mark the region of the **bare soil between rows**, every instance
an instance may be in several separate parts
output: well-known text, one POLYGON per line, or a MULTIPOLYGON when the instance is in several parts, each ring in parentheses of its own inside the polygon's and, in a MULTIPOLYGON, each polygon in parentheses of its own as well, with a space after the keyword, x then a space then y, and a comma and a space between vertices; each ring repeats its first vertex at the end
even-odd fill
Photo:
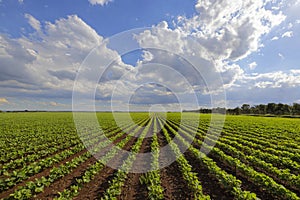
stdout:
MULTIPOLYGON (((168 145, 167 139, 162 131, 157 133, 159 145, 161 150, 159 157, 161 184, 164 189, 164 199, 176 199, 174 200, 194 199, 193 194, 183 176, 179 165, 176 161, 174 151, 168 145)), ((98 199, 104 196, 105 192, 109 187, 111 182, 116 176, 117 170, 108 166, 120 166, 128 155, 120 153, 110 160, 110 165, 102 168, 89 183, 83 184, 79 191, 79 195, 73 198, 77 200, 88 199, 98 199)), ((197 173, 197 177, 201 183, 203 189, 203 193, 210 196, 212 200, 230 200, 234 199, 233 195, 223 187, 221 183, 212 175, 204 164, 189 151, 185 151, 184 156, 192 167, 193 172, 197 173)), ((96 163, 98 160, 92 157, 75 168, 72 172, 61 179, 55 181, 49 187, 45 187, 44 192, 37 194, 34 199, 52 199, 59 196, 58 193, 71 187, 72 185, 77 184, 76 179, 82 177, 87 168, 96 163)), ((220 159, 212 153, 207 156, 212 158, 220 168, 242 181, 242 189, 256 193, 258 198, 265 199, 270 199, 279 200, 278 198, 265 191, 254 183, 250 181, 240 172, 220 159)), ((129 173, 122 188, 121 194, 117 199, 136 199, 140 200, 144 199, 148 199, 148 190, 146 185, 140 182, 140 178, 144 173, 129 173)), ((46 169, 39 173, 20 183, 8 190, 1 193, 0 198, 6 198, 20 186, 24 186, 27 182, 32 181, 43 176, 47 177, 51 169, 72 160, 74 158, 83 154, 88 151, 85 149, 54 165, 50 168, 46 169)), ((151 152, 152 137, 146 137, 143 142, 139 153, 146 153, 151 152)), ((145 126, 136 133, 136 137, 132 137, 125 145, 122 149, 129 151, 137 140, 138 137, 142 132, 145 126)), ((137 159, 134 163, 134 167, 139 168, 148 168, 152 160, 146 161, 137 159)), ((103 149, 97 156, 104 156, 111 148, 111 144, 108 147, 103 149)), ((112 143, 117 144, 128 135, 124 134, 112 143)), ((153 134, 153 123, 152 123, 146 136, 153 134)), ((195 148, 200 149, 200 146, 194 142, 192 144, 195 148)), ((171 138, 176 136, 168 130, 171 138)), ((137 127, 133 127, 129 132, 131 132, 137 127)), ((160 130, 159 124, 157 123, 158 130, 160 130)), ((181 136, 186 137, 182 134, 181 136)))

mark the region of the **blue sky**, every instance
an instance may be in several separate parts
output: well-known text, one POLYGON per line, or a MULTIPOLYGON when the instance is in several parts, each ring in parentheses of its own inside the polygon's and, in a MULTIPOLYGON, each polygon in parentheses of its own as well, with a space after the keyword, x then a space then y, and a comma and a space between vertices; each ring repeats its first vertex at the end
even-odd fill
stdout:
POLYGON ((139 49, 120 56, 118 49, 107 46, 103 49, 97 49, 101 54, 97 64, 113 58, 117 58, 109 67, 98 69, 104 71, 106 77, 95 83, 88 73, 84 74, 77 91, 84 97, 88 91, 95 91, 96 101, 82 97, 81 104, 83 110, 89 110, 94 102, 99 110, 109 110, 112 102, 120 110, 124 109, 128 103, 126 94, 131 94, 132 103, 137 109, 148 109, 151 103, 164 105, 167 109, 178 109, 178 100, 183 108, 208 107, 213 104, 209 101, 212 95, 219 96, 216 105, 234 107, 246 103, 255 104, 271 102, 280 102, 287 103, 300 102, 300 25, 300 0, 247 0, 234 3, 228 0, 206 0, 202 1, 178 0, 154 1, 140 0, 82 0, 78 1, 64 0, 60 1, 52 0, 0 0, 0 110, 21 110, 26 109, 49 110, 71 110, 75 78, 83 67, 83 63, 88 63, 94 48, 102 45, 105 39, 112 43, 119 38, 125 37, 122 32, 140 28, 146 28, 139 31, 134 31, 130 39, 139 49), (182 63, 180 57, 193 60, 200 75, 196 76, 188 63, 182 63), (197 95, 198 105, 190 99, 197 95), (222 79, 222 84, 217 81, 220 75, 222 79), (168 69, 162 65, 169 65, 168 69), (161 68, 155 68, 160 64, 161 68), (219 97, 220 92, 223 96, 219 97))
POLYGON ((108 37, 117 33, 131 29, 151 26, 163 20, 170 22, 177 16, 181 15, 192 16, 195 11, 194 7, 195 1, 185 0, 167 0, 162 3, 160 0, 148 1, 141 1, 137 0, 125 1, 115 1, 103 6, 99 5, 93 5, 86 0, 80 0, 75 3, 70 0, 64 0, 60 1, 56 0, 45 0, 41 1, 29 0, 24 0, 21 4, 16 0, 3 0, 0 7, 1 17, 1 31, 9 34, 15 38, 32 31, 32 29, 24 17, 24 13, 28 13, 41 21, 48 21, 53 22, 60 18, 64 18, 69 15, 76 15, 97 31, 97 33, 104 37, 108 37), (25 28, 25 33, 20 29, 25 28))

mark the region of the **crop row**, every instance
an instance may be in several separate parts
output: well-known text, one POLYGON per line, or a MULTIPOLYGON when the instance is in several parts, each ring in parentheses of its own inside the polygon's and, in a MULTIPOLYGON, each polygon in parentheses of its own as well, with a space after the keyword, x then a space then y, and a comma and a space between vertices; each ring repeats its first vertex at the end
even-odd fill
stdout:
MULTIPOLYGON (((123 148, 128 142, 128 141, 132 140, 132 136, 128 134, 127 135, 127 136, 118 143, 117 144, 118 147, 114 146, 103 156, 101 157, 99 161, 92 165, 84 172, 83 176, 80 177, 76 179, 76 182, 71 185, 66 189, 64 189, 64 191, 59 193, 59 197, 56 198, 58 199, 69 199, 74 197, 78 195, 81 187, 85 184, 90 182, 94 177, 94 176, 102 170, 105 165, 106 164, 120 152, 119 148, 123 148)), ((120 132, 119 134, 110 139, 110 140, 114 141, 121 137, 124 133, 120 132)), ((133 123, 132 125, 125 129, 123 130, 126 132, 132 130, 132 128, 137 126, 133 123)), ((107 140, 102 143, 103 147, 107 146, 112 143, 111 142, 107 140)), ((141 120, 138 124, 142 126, 148 122, 147 120, 141 120)), ((134 134, 135 133, 140 129, 138 128, 133 130, 134 134)))
MULTIPOLYGON (((271 178, 263 173, 255 171, 253 168, 245 164, 238 159, 225 154, 224 152, 216 147, 213 148, 209 145, 205 143, 198 139, 194 139, 194 142, 199 146, 201 146, 207 150, 208 150, 221 162, 223 162, 227 164, 240 173, 247 179, 255 185, 259 187, 263 188, 269 193, 282 199, 299 199, 296 194, 287 189, 283 186, 277 183, 271 178)), ((187 137, 189 135, 188 133, 182 130, 179 132, 184 133, 186 133, 187 137)), ((204 139, 204 141, 206 141, 205 139, 209 137, 210 134, 207 134, 204 139)))
MULTIPOLYGON (((82 155, 75 158, 69 163, 72 163, 74 159, 76 164, 71 164, 71 165, 67 162, 58 167, 51 168, 50 174, 47 178, 43 177, 39 179, 36 179, 33 183, 32 181, 28 182, 25 186, 19 188, 11 195, 15 198, 23 199, 25 198, 29 198, 35 193, 42 192, 42 190, 36 190, 36 188, 42 188, 49 185, 60 177, 55 174, 57 170, 62 172, 61 177, 71 172, 74 167, 78 166, 81 162, 76 161, 76 158, 84 158, 84 160, 79 159, 80 161, 84 161, 92 156, 92 153, 87 152, 82 155)), ((33 163, 33 165, 26 166, 22 169, 16 172, 13 172, 11 177, 7 178, 3 183, 3 188, 6 189, 29 177, 29 176, 39 172, 44 168, 52 166, 53 164, 62 160, 70 156, 79 151, 84 149, 84 146, 82 144, 78 144, 76 150, 76 151, 67 150, 61 153, 57 156, 53 158, 47 158, 37 163, 33 163), (29 170, 33 168, 35 170, 29 170)), ((115 136, 110 139, 114 140, 125 134, 117 129, 113 132, 110 132, 109 135, 101 135, 97 138, 97 137, 92 140, 89 140, 89 144, 85 145, 90 147, 89 150, 95 153, 100 151, 106 146, 111 143, 110 140, 106 140, 106 143, 98 142, 102 140, 106 137, 114 134, 115 136), (116 135, 117 132, 120 133, 116 135)), ((132 129, 134 125, 132 125, 126 129, 132 129)))
MULTIPOLYGON (((121 193, 122 188, 127 177, 129 171, 133 164, 137 154, 138 154, 142 144, 144 138, 148 132, 151 124, 152 122, 152 118, 151 120, 142 131, 134 145, 133 145, 131 149, 131 153, 129 155, 118 170, 114 178, 110 183, 109 188, 107 188, 102 199, 110 200, 111 199, 116 199, 121 193)), ((134 130, 138 132, 141 128, 141 126, 134 130)))
POLYGON ((191 145, 188 141, 192 141, 194 139, 190 134, 183 130, 176 131, 170 124, 166 123, 165 125, 169 130, 171 132, 175 135, 175 137, 179 139, 180 142, 190 150, 197 160, 198 159, 209 171, 210 175, 215 177, 224 188, 229 192, 233 194, 236 199, 256 199, 256 195, 255 194, 248 191, 243 191, 241 188, 241 181, 237 179, 232 175, 221 169, 213 160, 209 158, 203 153, 199 150, 191 145), (181 136, 184 134, 185 138, 181 136))
POLYGON ((157 134, 158 133, 157 124, 157 118, 155 117, 153 121, 153 133, 151 147, 152 159, 151 166, 151 170, 140 177, 140 182, 147 185, 149 199, 154 200, 164 199, 163 191, 165 191, 161 185, 161 180, 159 168, 159 156, 160 152, 157 134))

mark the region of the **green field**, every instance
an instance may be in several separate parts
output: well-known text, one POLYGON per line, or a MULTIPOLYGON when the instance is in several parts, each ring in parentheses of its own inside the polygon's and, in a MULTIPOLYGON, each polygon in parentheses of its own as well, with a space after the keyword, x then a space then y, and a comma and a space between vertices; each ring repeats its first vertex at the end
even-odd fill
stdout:
POLYGON ((97 113, 97 117, 103 133, 97 128, 93 128, 85 118, 91 113, 82 113, 83 117, 79 137, 73 120, 72 112, 38 112, 34 113, 0 113, 0 199, 218 199, 300 199, 300 119, 259 117, 251 116, 237 116, 227 115, 225 123, 220 137, 213 131, 208 132, 211 115, 201 113, 199 126, 194 126, 200 114, 194 113, 168 113, 164 115, 160 113, 130 113, 131 119, 123 113, 118 113, 118 123, 115 122, 112 113, 97 113), (131 169, 138 166, 142 168, 150 166, 151 170, 146 173, 130 173, 131 169), (151 157, 147 162, 138 160, 138 153, 152 152, 151 157), (120 154, 118 148, 112 147, 112 143, 122 149, 132 152, 132 154, 120 154), (168 166, 160 167, 172 157, 177 159, 168 166), (170 147, 168 153, 159 150, 168 144, 170 147), (119 165, 121 170, 111 168, 110 164, 119 165), (199 150, 211 150, 207 156, 199 150), (182 155, 180 150, 183 146, 187 149, 182 155), (212 149, 208 144, 217 143, 212 149), (189 119, 181 122, 181 118, 189 119), (100 161, 92 155, 96 154, 100 161), (178 139, 174 143, 173 138, 178 139))

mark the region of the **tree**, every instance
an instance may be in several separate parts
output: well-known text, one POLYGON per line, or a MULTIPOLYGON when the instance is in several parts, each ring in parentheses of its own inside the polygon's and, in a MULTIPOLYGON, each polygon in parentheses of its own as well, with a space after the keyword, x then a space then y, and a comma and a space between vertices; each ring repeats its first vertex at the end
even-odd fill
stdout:
POLYGON ((258 106, 257 104, 257 107, 259 111, 258 115, 259 114, 266 114, 267 106, 263 104, 259 104, 258 106))
POLYGON ((226 108, 222 108, 218 107, 217 108, 213 108, 212 111, 213 112, 215 113, 226 114, 226 108))
POLYGON ((281 103, 277 104, 275 107, 274 114, 279 115, 283 115, 284 111, 283 110, 284 105, 281 103))
POLYGON ((200 108, 199 112, 202 113, 211 113, 213 111, 211 109, 205 108, 200 108))
POLYGON ((250 105, 248 104, 243 104, 241 108, 243 114, 250 114, 250 105))
POLYGON ((240 115, 241 113, 241 109, 238 107, 234 108, 233 110, 236 115, 240 115))
POLYGON ((286 115, 290 115, 292 110, 292 107, 286 104, 284 104, 283 109, 283 114, 286 115))
POLYGON ((260 111, 258 106, 256 105, 252 106, 250 109, 250 113, 253 114, 260 114, 260 111))
POLYGON ((292 114, 295 115, 300 115, 300 104, 296 103, 293 103, 292 109, 290 110, 292 110, 292 114))
POLYGON ((275 114, 276 104, 274 103, 269 103, 267 104, 266 113, 269 114, 275 114))

